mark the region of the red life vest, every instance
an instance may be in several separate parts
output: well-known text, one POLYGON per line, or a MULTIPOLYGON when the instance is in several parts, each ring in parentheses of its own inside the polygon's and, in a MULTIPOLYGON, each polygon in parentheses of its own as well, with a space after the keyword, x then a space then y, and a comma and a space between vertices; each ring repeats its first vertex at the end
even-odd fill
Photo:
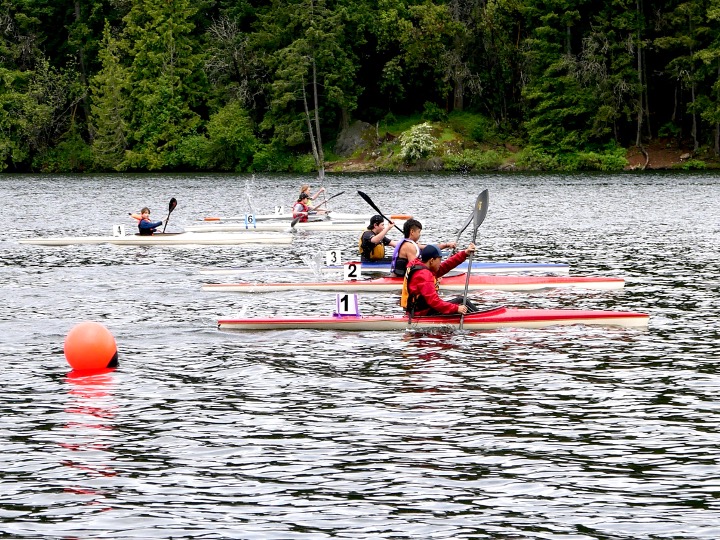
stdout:
POLYGON ((303 202, 297 201, 293 208, 293 219, 300 217, 299 222, 307 222, 308 218, 309 206, 303 202), (302 207, 299 210, 298 206, 302 207))

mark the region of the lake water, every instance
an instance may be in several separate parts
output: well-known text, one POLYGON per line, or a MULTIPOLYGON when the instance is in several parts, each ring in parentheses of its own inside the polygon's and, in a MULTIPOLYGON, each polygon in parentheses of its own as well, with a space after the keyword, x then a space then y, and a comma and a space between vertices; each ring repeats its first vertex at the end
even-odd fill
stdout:
MULTIPOLYGON (((218 332, 216 319, 229 315, 329 314, 335 305, 335 293, 299 292, 247 295, 202 292, 201 284, 239 279, 200 275, 200 269, 240 265, 302 264, 309 256, 336 248, 355 259, 356 233, 298 233, 291 247, 144 247, 92 246, 42 247, 17 244, 20 237, 109 234, 113 224, 134 225, 127 214, 150 205, 153 219, 165 219, 171 196, 179 201, 166 230, 177 231, 206 215, 271 211, 275 205, 291 203, 304 176, 0 176, 0 189, 6 220, 0 235, 0 451, 4 460, 0 482, 0 538, 242 538, 603 539, 720 538, 720 351, 719 178, 714 174, 650 173, 633 175, 377 175, 328 177, 326 184, 338 211, 374 213, 355 192, 364 190, 386 213, 409 212, 424 222, 424 241, 453 240, 482 188, 490 191, 490 210, 477 235, 478 260, 568 262, 573 275, 618 276, 628 280, 621 291, 550 290, 531 293, 474 293, 477 304, 556 308, 625 309, 650 313, 649 330, 580 327, 453 333, 283 331, 255 333, 218 332), (116 371, 87 377, 73 377, 63 355, 64 336, 84 319, 102 322, 117 339, 120 365, 116 371)), ((397 296, 369 293, 359 299, 363 313, 398 313, 397 296)), ((301 279, 278 274, 257 279, 301 279)))

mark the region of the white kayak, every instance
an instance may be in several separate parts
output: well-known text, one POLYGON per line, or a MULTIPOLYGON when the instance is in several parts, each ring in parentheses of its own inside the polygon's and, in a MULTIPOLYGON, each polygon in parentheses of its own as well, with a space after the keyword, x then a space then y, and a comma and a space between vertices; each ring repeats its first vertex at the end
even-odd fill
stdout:
MULTIPOLYGON (((205 275, 233 275, 266 274, 270 273, 279 274, 342 274, 345 269, 344 265, 331 265, 314 267, 308 265, 304 266, 248 266, 240 267, 208 268, 200 270, 199 273, 205 275)), ((565 275, 569 273, 569 265, 560 263, 516 262, 491 262, 473 261, 471 268, 472 274, 526 274, 531 273, 554 274, 561 274, 565 275)), ((371 274, 390 273, 390 263, 374 262, 372 263, 360 263, 361 273, 371 274)), ((458 266, 455 270, 462 271, 467 271, 467 262, 458 266)))
POLYGON ((358 232, 358 235, 366 229, 365 224, 361 222, 339 222, 327 220, 329 221, 319 221, 297 222, 291 230, 290 222, 286 221, 267 222, 242 224, 234 223, 211 223, 186 227, 184 231, 201 233, 214 232, 268 231, 289 231, 293 230, 300 231, 332 231, 349 232, 353 231, 358 232))
MULTIPOLYGON (((237 221, 248 222, 252 221, 281 220, 292 221, 294 218, 292 213, 284 212, 280 212, 272 214, 249 214, 229 216, 208 216, 203 218, 203 221, 237 221)), ((373 214, 361 214, 343 213, 332 211, 326 213, 310 213, 310 218, 328 219, 337 222, 352 222, 367 223, 373 214)), ((406 220, 412 218, 410 214, 389 214, 390 219, 395 220, 406 220)))
MULTIPOLYGON (((620 289, 624 287, 624 278, 552 276, 519 276, 479 275, 471 274, 467 280, 467 273, 442 277, 439 283, 439 290, 450 291, 479 290, 528 291, 552 288, 577 288, 601 290, 620 289)), ((202 286, 202 290, 216 292, 239 292, 243 293, 274 292, 294 290, 309 290, 343 292, 391 292, 398 293, 402 290, 404 277, 384 277, 375 279, 293 283, 289 282, 277 283, 260 283, 208 284, 202 286)))
MULTIPOLYGON (((419 328, 459 328, 461 324, 460 315, 439 315, 413 318, 409 321, 407 316, 401 315, 373 316, 336 316, 299 317, 287 317, 225 318, 218 320, 218 328, 225 330, 276 330, 303 329, 365 331, 412 330, 419 328)), ((589 325, 631 327, 641 328, 647 327, 650 318, 647 314, 635 312, 590 310, 554 309, 523 309, 500 307, 489 310, 465 315, 462 321, 462 328, 469 330, 482 330, 504 328, 540 328, 563 325, 589 325)))
POLYGON ((63 237, 53 238, 34 238, 20 239, 18 243, 47 246, 91 245, 100 244, 128 245, 132 246, 151 245, 229 245, 252 244, 277 244, 286 245, 292 243, 293 234, 248 232, 229 234, 231 233, 209 233, 205 234, 189 232, 183 233, 158 233, 147 236, 136 235, 110 236, 63 237))

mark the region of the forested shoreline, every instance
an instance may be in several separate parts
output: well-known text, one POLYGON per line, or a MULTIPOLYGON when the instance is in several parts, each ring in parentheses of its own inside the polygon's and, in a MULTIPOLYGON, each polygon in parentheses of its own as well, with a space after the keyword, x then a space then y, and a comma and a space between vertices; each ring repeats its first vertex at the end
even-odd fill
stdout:
POLYGON ((297 0, 256 3, 242 0, 0 0, 0 170, 7 172, 178 171, 322 171, 328 160, 337 159, 335 141, 357 120, 367 123, 358 147, 376 156, 387 153, 382 166, 391 169, 434 156, 445 168, 477 169, 502 167, 503 155, 497 148, 521 147, 513 161, 528 169, 619 169, 626 165, 625 150, 661 141, 690 150, 686 165, 700 168, 720 155, 720 0, 690 1, 459 0, 424 2, 393 0, 297 0), (448 126, 461 137, 449 145, 448 126))

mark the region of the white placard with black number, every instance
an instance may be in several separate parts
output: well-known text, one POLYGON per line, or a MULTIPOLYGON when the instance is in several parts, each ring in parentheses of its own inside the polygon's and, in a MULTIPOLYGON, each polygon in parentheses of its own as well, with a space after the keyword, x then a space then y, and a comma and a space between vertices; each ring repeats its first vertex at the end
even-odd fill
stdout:
POLYGON ((245 217, 245 223, 246 229, 251 228, 256 228, 256 223, 255 216, 252 214, 246 214, 245 217))
POLYGON ((336 295, 336 314, 340 316, 360 316, 357 294, 340 293, 336 295))
POLYGON ((360 279, 361 273, 361 263, 356 261, 354 262, 348 262, 343 265, 344 269, 344 280, 355 280, 360 279))
POLYGON ((125 236, 125 226, 122 224, 115 224, 117 225, 113 225, 113 237, 120 237, 125 236))
POLYGON ((333 249, 335 250, 330 250, 325 253, 325 260, 327 266, 332 266, 341 264, 341 249, 333 249))

